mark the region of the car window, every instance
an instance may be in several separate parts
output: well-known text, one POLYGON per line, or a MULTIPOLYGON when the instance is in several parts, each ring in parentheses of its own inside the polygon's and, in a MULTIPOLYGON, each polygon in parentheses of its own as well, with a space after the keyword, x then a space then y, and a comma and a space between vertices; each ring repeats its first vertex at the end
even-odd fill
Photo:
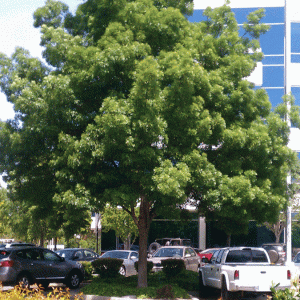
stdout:
POLYGON ((127 251, 109 251, 105 253, 100 257, 105 258, 109 257, 112 258, 127 259, 129 255, 129 252, 127 251))
POLYGON ((97 257, 97 254, 96 253, 89 250, 85 250, 83 251, 85 256, 88 258, 93 258, 97 257))
POLYGON ((78 259, 79 260, 84 258, 84 254, 82 250, 78 250, 80 251, 76 251, 74 254, 74 259, 78 259))
POLYGON ((132 252, 130 256, 130 258, 134 257, 138 258, 139 256, 138 252, 132 252))
POLYGON ((72 257, 72 253, 74 252, 66 250, 63 250, 55 252, 62 257, 66 258, 67 259, 71 259, 72 257))
POLYGON ((24 256, 25 259, 34 260, 42 260, 42 257, 40 251, 37 249, 25 249, 27 250, 23 250, 24 256))
POLYGON ((211 258, 211 262, 216 262, 216 260, 220 251, 219 249, 218 251, 217 251, 213 254, 211 258))
POLYGON ((222 258, 224 251, 225 250, 220 250, 218 253, 218 255, 216 259, 216 263, 221 263, 222 258))
POLYGON ((55 254, 55 253, 48 250, 43 250, 43 256, 44 260, 49 261, 60 261, 60 260, 59 256, 55 254))
POLYGON ((195 256, 195 251, 194 253, 193 249, 189 248, 186 248, 185 251, 185 257, 186 255, 195 256))
POLYGON ((178 256, 182 257, 183 255, 183 248, 179 248, 174 247, 170 248, 161 248, 152 256, 155 257, 173 257, 178 256))
POLYGON ((300 253, 298 253, 294 260, 295 263, 300 263, 300 253))

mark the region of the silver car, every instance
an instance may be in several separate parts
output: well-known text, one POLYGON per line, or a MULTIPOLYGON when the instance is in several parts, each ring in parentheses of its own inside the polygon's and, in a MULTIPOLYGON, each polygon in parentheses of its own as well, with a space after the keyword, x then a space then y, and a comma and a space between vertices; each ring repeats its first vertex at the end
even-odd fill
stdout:
POLYGON ((162 266, 161 261, 164 260, 172 258, 175 259, 181 259, 184 261, 186 269, 189 270, 197 272, 199 267, 200 267, 200 262, 201 260, 193 248, 185 246, 165 246, 160 248, 147 260, 153 262, 153 270, 154 272, 161 271, 163 267, 162 266))
POLYGON ((84 278, 84 271, 83 267, 79 262, 67 261, 52 251, 41 247, 30 247, 26 246, 24 247, 14 247, 2 249, 0 251, 0 281, 4 285, 19 284, 24 288, 28 288, 31 284, 36 283, 41 284, 44 288, 48 287, 49 283, 56 282, 60 282, 65 284, 72 289, 78 288, 81 282, 84 278))
POLYGON ((123 263, 120 269, 120 274, 124 276, 136 275, 137 273, 134 266, 135 262, 139 260, 138 259, 139 255, 137 251, 123 250, 112 250, 104 253, 100 258, 115 258, 122 259, 123 263))

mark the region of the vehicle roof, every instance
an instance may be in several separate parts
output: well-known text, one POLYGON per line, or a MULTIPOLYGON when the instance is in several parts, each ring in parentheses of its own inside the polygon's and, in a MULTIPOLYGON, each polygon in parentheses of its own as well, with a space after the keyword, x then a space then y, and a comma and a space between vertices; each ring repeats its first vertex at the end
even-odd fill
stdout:
POLYGON ((105 251, 105 253, 110 252, 139 252, 136 250, 109 250, 105 251))
POLYGON ((180 245, 170 245, 166 246, 163 246, 157 249, 157 250, 167 248, 192 248, 192 249, 194 248, 190 246, 180 245))

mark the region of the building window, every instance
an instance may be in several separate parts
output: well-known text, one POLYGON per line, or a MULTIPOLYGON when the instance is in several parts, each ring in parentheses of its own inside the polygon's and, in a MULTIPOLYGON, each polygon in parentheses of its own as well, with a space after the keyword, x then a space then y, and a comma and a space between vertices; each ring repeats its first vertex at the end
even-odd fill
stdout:
POLYGON ((291 23, 291 62, 294 63, 300 63, 300 23, 291 23))

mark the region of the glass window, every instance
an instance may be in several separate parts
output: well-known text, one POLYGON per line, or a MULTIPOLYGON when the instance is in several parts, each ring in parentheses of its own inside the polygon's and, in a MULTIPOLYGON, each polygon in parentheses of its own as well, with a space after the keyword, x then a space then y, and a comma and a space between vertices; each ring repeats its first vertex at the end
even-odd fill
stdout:
POLYGON ((298 87, 294 87, 296 86, 292 87, 291 88, 291 92, 295 99, 295 105, 300 105, 300 86, 298 87))
POLYGON ((300 23, 291 23, 291 52, 294 53, 299 53, 300 55, 300 23))
POLYGON ((272 106, 273 107, 277 106, 277 105, 282 103, 283 102, 282 98, 284 94, 284 89, 283 87, 279 89, 265 89, 268 94, 270 102, 271 102, 272 106))
POLYGON ((96 253, 93 252, 88 250, 84 250, 84 255, 89 258, 97 257, 96 253))
POLYGON ((77 250, 74 254, 74 259, 79 259, 77 260, 83 259, 84 255, 82 250, 78 251, 77 250))
POLYGON ((263 60, 262 61, 263 65, 268 65, 273 64, 277 65, 279 64, 284 65, 284 55, 276 55, 274 56, 265 56, 263 60))
POLYGON ((280 25, 272 25, 269 31, 264 34, 260 37, 260 43, 262 50, 263 54, 284 54, 284 24, 280 25))
POLYGON ((44 260, 49 261, 60 261, 60 260, 59 256, 52 252, 47 250, 44 250, 43 253, 44 260))
POLYGON ((263 86, 266 87, 283 87, 284 85, 284 66, 263 66, 263 86))
POLYGON ((35 260, 40 260, 42 259, 40 251, 36 249, 29 249, 24 251, 24 256, 26 259, 35 260))

